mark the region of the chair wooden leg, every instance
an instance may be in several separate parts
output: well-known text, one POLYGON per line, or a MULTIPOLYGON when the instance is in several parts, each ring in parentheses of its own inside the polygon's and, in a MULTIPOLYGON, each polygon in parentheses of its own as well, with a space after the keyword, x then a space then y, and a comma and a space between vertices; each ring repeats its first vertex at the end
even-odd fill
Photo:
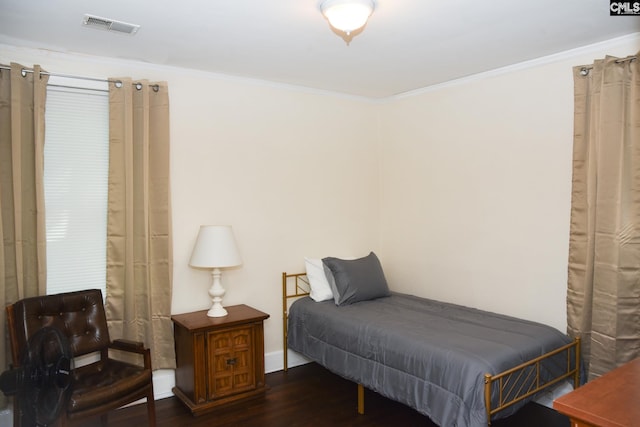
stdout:
POLYGON ((155 403, 153 389, 152 387, 151 389, 147 396, 148 423, 149 427, 156 427, 156 422, 155 403))
POLYGON ((13 406, 12 405, 13 415, 13 427, 20 427, 20 415, 17 397, 14 397, 12 402, 13 406))
POLYGON ((54 426, 61 427, 66 427, 70 425, 72 423, 68 420, 67 416, 66 411, 62 410, 60 415, 58 418, 57 422, 54 423, 54 426))

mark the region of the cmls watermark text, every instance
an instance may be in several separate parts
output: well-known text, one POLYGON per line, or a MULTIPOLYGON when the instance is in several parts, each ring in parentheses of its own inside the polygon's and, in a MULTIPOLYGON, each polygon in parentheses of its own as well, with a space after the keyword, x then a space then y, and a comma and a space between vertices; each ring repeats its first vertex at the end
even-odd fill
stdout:
POLYGON ((610 16, 631 15, 640 15, 640 1, 620 1, 610 0, 610 16))

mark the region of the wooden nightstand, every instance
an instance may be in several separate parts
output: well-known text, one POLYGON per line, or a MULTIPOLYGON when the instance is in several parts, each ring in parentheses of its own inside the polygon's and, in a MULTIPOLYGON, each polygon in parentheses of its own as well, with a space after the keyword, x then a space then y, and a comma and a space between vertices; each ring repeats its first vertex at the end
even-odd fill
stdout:
POLYGON ((197 416, 213 410, 219 406, 258 396, 266 391, 264 367, 264 345, 263 322, 269 315, 245 305, 227 306, 228 316, 215 318, 206 316, 207 310, 173 316, 176 357, 176 385, 173 389, 174 394, 197 416))

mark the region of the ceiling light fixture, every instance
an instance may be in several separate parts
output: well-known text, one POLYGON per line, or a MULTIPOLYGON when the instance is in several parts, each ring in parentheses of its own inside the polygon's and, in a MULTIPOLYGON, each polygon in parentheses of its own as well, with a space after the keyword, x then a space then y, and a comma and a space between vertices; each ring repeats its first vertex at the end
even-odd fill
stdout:
POLYGON ((374 0, 324 0, 320 6, 321 12, 327 19, 332 27, 344 33, 350 41, 352 34, 365 26, 369 17, 372 13, 375 7, 374 0))

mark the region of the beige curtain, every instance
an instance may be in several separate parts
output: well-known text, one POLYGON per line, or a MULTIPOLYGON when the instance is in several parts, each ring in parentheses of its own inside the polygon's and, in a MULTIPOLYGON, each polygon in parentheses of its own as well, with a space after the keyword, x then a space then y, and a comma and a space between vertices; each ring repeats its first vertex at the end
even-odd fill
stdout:
POLYGON ((607 57, 588 66, 574 67, 575 113, 574 124, 573 180, 571 214, 567 307, 569 334, 582 337, 582 352, 591 380, 630 360, 640 356, 640 79, 639 60, 607 57))
MULTIPOLYGON (((44 294, 46 290, 46 247, 43 178, 44 121, 46 90, 48 75, 42 74, 39 65, 27 73, 22 65, 12 63, 9 71, 4 64, 0 70, 0 212, 0 267, 0 322, 4 333, 0 345, 0 369, 5 370, 10 362, 10 354, 4 307, 22 298, 44 294)), ((0 405, 4 404, 4 395, 0 394, 0 405)))
POLYGON ((142 341, 151 348, 153 369, 175 368, 175 361, 172 323, 170 317, 172 285, 172 252, 169 174, 169 109, 168 88, 166 83, 133 82, 126 77, 110 81, 110 149, 107 245, 107 273, 106 310, 112 337, 142 341))

